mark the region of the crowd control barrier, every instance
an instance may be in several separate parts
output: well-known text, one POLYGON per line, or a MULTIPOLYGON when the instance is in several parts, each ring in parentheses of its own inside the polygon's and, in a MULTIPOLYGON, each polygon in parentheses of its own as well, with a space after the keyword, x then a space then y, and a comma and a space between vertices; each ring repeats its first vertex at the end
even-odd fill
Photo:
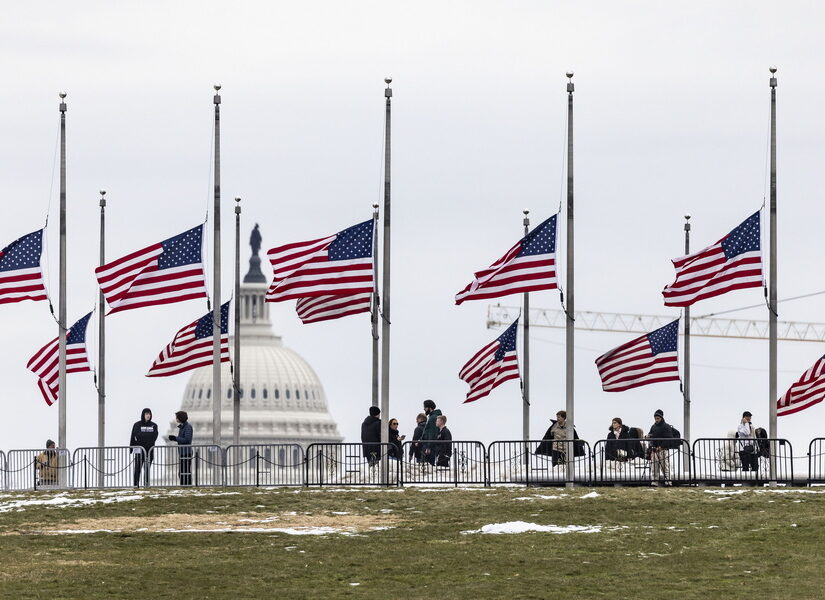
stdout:
POLYGON ((258 445, 229 445, 226 450, 226 485, 241 486, 301 486, 305 484, 305 456, 303 448, 297 444, 260 444, 258 445))
POLYGON ((311 486, 337 485, 348 486, 375 485, 398 485, 400 481, 400 461, 392 457, 391 452, 397 452, 397 447, 390 444, 372 443, 368 444, 346 443, 315 443, 308 446, 306 452, 306 485, 311 486), (386 464, 387 472, 383 473, 383 464, 386 464))
POLYGON ((763 483, 768 482, 793 483, 793 453, 791 443, 785 439, 771 439, 701 438, 694 441, 692 453, 693 466, 692 475, 694 483, 763 483))
POLYGON ((487 485, 487 458, 484 445, 477 441, 443 441, 428 440, 403 443, 400 457, 396 457, 397 447, 391 448, 391 460, 395 460, 400 471, 401 483, 405 485, 410 484, 487 485))
POLYGON ((122 488, 134 486, 136 466, 139 470, 145 463, 145 451, 142 447, 114 446, 112 447, 84 447, 76 449, 72 456, 73 472, 75 487, 85 489, 95 488, 97 489, 122 488))
POLYGON ((492 442, 488 448, 488 481, 489 485, 504 484, 543 485, 562 485, 570 482, 591 483, 592 477, 591 451, 588 443, 583 440, 537 440, 533 441, 515 440, 492 442), (571 478, 568 462, 573 462, 571 478))
POLYGON ((70 453, 63 449, 17 449, 9 451, 6 461, 6 472, 7 490, 67 489, 73 487, 72 470, 72 463, 70 453))
POLYGON ((690 447, 687 441, 682 439, 645 439, 629 438, 622 440, 598 440, 594 446, 593 463, 593 480, 595 484, 646 485, 659 483, 667 485, 692 483, 691 474, 690 447))

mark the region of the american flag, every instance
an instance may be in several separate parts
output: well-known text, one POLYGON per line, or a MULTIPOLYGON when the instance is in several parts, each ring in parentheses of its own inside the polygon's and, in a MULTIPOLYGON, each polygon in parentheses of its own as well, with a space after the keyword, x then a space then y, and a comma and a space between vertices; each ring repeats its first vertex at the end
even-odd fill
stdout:
MULTIPOLYGON (((204 366, 209 366, 213 364, 213 343, 214 339, 213 320, 213 313, 209 312, 199 319, 191 323, 178 331, 171 343, 167 345, 154 362, 147 374, 148 377, 170 376, 204 366)), ((230 362, 228 328, 229 302, 222 304, 220 309, 221 343, 221 362, 230 362)))
POLYGON ((44 282, 40 262, 42 250, 42 244, 43 228, 24 236, 14 241, 0 251, 0 303, 12 303, 27 300, 48 300, 44 282))
POLYGON ((628 342, 602 355, 595 361, 602 381, 603 391, 618 392, 654 383, 679 380, 677 351, 679 318, 667 325, 628 342))
POLYGON ((715 244, 695 253, 672 260, 676 270, 676 280, 662 291, 666 306, 685 307, 703 299, 718 296, 730 291, 763 286, 762 260, 760 246, 760 213, 756 212, 715 244))
POLYGON ((310 241, 287 244, 268 250, 268 256, 274 270, 274 279, 266 295, 266 301, 277 302, 294 299, 333 295, 341 296, 372 293, 374 284, 373 271, 373 220, 371 219, 327 237, 310 241))
POLYGON ((297 299, 296 310, 301 321, 305 324, 340 318, 346 316, 370 311, 373 293, 360 293, 352 295, 336 295, 320 296, 297 299))
POLYGON ((135 252, 95 269, 100 288, 111 309, 109 314, 125 310, 149 306, 166 304, 207 297, 207 293, 202 258, 202 244, 203 224, 183 233, 135 252))
POLYGON ((508 380, 520 378, 516 348, 518 318, 514 323, 499 337, 476 353, 464 366, 459 373, 459 378, 468 383, 470 387, 464 403, 472 402, 488 395, 495 388, 508 380))
POLYGON ((553 215, 526 235, 501 258, 485 269, 475 273, 475 279, 456 295, 455 301, 458 305, 467 300, 479 300, 500 297, 523 292, 557 289, 556 258, 557 228, 557 215, 553 215))
MULTIPOLYGON (((47 404, 52 405, 59 398, 59 338, 55 338, 39 350, 27 363, 27 368, 39 377, 38 386, 47 404)), ((86 346, 86 334, 87 326, 92 314, 91 311, 75 323, 67 333, 66 352, 66 373, 86 372, 90 371, 86 346)))
POLYGON ((825 396, 825 355, 816 361, 813 366, 804 373, 797 382, 795 382, 777 402, 777 416, 792 414, 807 408, 822 401, 825 396))

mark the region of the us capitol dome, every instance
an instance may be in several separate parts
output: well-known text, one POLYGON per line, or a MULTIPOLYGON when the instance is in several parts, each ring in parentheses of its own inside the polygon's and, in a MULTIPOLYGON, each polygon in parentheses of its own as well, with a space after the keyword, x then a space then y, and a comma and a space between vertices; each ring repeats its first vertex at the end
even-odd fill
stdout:
MULTIPOLYGON (((314 442, 341 442, 343 438, 338 431, 337 425, 328 411, 324 389, 315 371, 299 354, 283 345, 281 338, 272 332, 269 304, 264 301, 268 287, 267 280, 261 270, 261 260, 258 255, 261 245, 261 236, 256 223, 250 239, 252 250, 248 271, 240 287, 240 331, 241 339, 240 392, 241 405, 240 444, 296 443, 305 446, 314 442)), ((187 412, 194 431, 194 443, 212 443, 212 366, 195 369, 186 387, 180 409, 187 412)), ((233 422, 232 380, 228 363, 223 363, 221 379, 222 417, 222 442, 224 446, 231 443, 233 422)), ((234 339, 230 336, 230 351, 234 359, 234 339)), ((177 434, 174 422, 168 433, 177 434)))

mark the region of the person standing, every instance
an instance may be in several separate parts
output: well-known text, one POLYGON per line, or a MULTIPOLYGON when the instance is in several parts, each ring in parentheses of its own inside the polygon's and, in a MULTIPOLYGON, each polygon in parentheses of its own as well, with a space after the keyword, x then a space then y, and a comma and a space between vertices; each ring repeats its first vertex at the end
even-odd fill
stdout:
POLYGON ((371 406, 369 410, 369 414, 362 423, 361 430, 361 439, 363 446, 363 455, 369 462, 369 466, 373 466, 379 461, 381 449, 380 445, 381 439, 381 431, 380 408, 376 406, 371 406))
POLYGON ((739 455, 743 471, 758 471, 758 453, 756 445, 756 438, 755 429, 751 422, 752 412, 745 411, 737 428, 737 437, 739 440, 739 455))
POLYGON ((651 485, 658 486, 661 481, 666 486, 671 486, 670 475, 670 471, 669 440, 674 437, 672 428, 664 419, 663 411, 659 409, 654 412, 654 422, 647 436, 651 454, 652 470, 652 480, 651 485))
POLYGON ((133 426, 129 443, 130 447, 142 447, 143 453, 133 450, 134 462, 134 486, 138 487, 140 483, 140 477, 141 471, 145 469, 145 485, 149 485, 149 470, 153 457, 152 450, 158 437, 158 429, 156 424, 152 420, 152 411, 148 408, 144 408, 141 413, 141 420, 137 421, 133 426))
POLYGON ((439 415, 436 419, 436 424, 438 431, 434 452, 436 455, 436 467, 450 467, 450 458, 452 455, 452 436, 450 430, 446 427, 447 417, 444 415, 439 415))
POLYGON ((389 434, 388 438, 389 446, 389 457, 400 461, 403 458, 402 443, 406 436, 404 435, 399 435, 398 428, 399 424, 397 419, 391 418, 389 424, 389 434))
POLYGON ((193 430, 192 425, 188 423, 188 413, 184 411, 179 411, 175 413, 178 430, 178 435, 172 435, 168 436, 169 441, 177 442, 179 449, 179 472, 180 484, 183 486, 192 486, 192 450, 191 446, 193 438, 193 430))
POLYGON ((441 410, 436 408, 436 404, 432 399, 428 399, 423 402, 424 412, 427 418, 421 438, 423 442, 422 447, 425 461, 432 465, 435 463, 435 450, 434 446, 431 442, 436 440, 438 433, 438 428, 436 422, 437 417, 442 415, 441 410))
POLYGON ((409 458, 411 462, 414 458, 416 463, 420 463, 423 462, 423 452, 422 443, 420 442, 427 420, 427 416, 423 413, 419 413, 416 418, 416 426, 413 433, 412 443, 409 450, 409 458))
POLYGON ((39 484, 53 486, 58 484, 58 478, 59 460, 55 442, 49 438, 46 443, 46 450, 38 455, 35 462, 35 467, 39 474, 39 484))
POLYGON ((571 432, 566 422, 566 410, 561 410, 556 413, 557 420, 551 420, 551 425, 545 433, 541 442, 536 449, 535 454, 544 455, 551 455, 552 459, 552 466, 562 465, 566 463, 569 447, 572 442, 574 452, 574 456, 584 456, 584 444, 579 439, 574 428, 571 432))

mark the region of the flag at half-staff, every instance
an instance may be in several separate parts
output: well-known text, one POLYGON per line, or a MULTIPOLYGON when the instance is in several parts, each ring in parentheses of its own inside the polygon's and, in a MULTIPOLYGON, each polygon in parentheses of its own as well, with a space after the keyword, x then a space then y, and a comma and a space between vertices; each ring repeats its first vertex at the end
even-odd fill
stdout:
POLYGON ((25 300, 32 300, 36 301, 48 299, 40 263, 42 251, 42 241, 44 229, 40 229, 24 236, 14 241, 0 251, 0 303, 13 303, 25 300))
MULTIPOLYGON (((47 404, 52 405, 59 397, 59 338, 55 338, 39 350, 27 363, 27 368, 39 377, 38 386, 47 404)), ((87 372, 91 370, 89 364, 86 346, 86 337, 87 325, 92 315, 91 311, 75 323, 67 332, 66 345, 66 373, 87 372)))
POLYGON ((207 297, 202 255, 203 224, 99 267, 95 271, 101 290, 110 308, 109 314, 121 311, 149 306, 166 304, 207 297))
POLYGON ((370 310, 369 299, 374 290, 373 237, 374 223, 371 219, 324 238, 288 244, 270 249, 268 254, 274 273, 274 279, 266 295, 266 301, 277 302, 295 299, 302 300, 297 310, 302 319, 322 316, 333 318, 370 310), (327 297, 339 297, 343 302, 336 302, 327 297), (319 299, 308 303, 307 299, 319 299))
POLYGON ((632 340, 602 355, 595 361, 601 378, 603 390, 609 392, 618 392, 654 383, 679 380, 678 358, 677 354, 678 342, 678 330, 679 318, 667 325, 632 340))
POLYGON ((781 416, 795 413, 821 402, 825 396, 825 356, 818 359, 810 369, 803 373, 799 380, 793 384, 777 402, 777 416, 781 416))
POLYGON ((477 352, 464 366, 459 373, 459 378, 468 383, 470 387, 464 403, 473 402, 486 396, 495 388, 507 381, 520 378, 516 348, 516 342, 518 327, 518 318, 514 323, 505 330, 503 334, 477 352))
POLYGON ((553 215, 535 228, 509 249, 505 255, 487 268, 475 273, 475 279, 456 295, 455 300, 457 306, 468 300, 480 300, 500 297, 518 293, 544 290, 557 289, 556 255, 557 233, 557 215, 553 215))
MULTIPOLYGON (((159 377, 175 375, 200 367, 213 365, 213 345, 215 330, 213 326, 213 315, 211 311, 199 319, 180 329, 176 334, 174 338, 159 355, 150 368, 147 377, 159 377)), ((221 362, 230 362, 228 329, 229 301, 220 306, 220 332, 221 362)))
POLYGON ((684 307, 689 306, 700 300, 717 296, 736 290, 764 286, 760 238, 760 213, 756 212, 716 243, 700 251, 672 260, 676 271, 676 280, 662 291, 665 306, 684 307))
POLYGON ((298 299, 296 306, 296 312, 302 323, 306 324, 334 319, 370 311, 373 293, 358 293, 360 294, 318 296, 298 299))

